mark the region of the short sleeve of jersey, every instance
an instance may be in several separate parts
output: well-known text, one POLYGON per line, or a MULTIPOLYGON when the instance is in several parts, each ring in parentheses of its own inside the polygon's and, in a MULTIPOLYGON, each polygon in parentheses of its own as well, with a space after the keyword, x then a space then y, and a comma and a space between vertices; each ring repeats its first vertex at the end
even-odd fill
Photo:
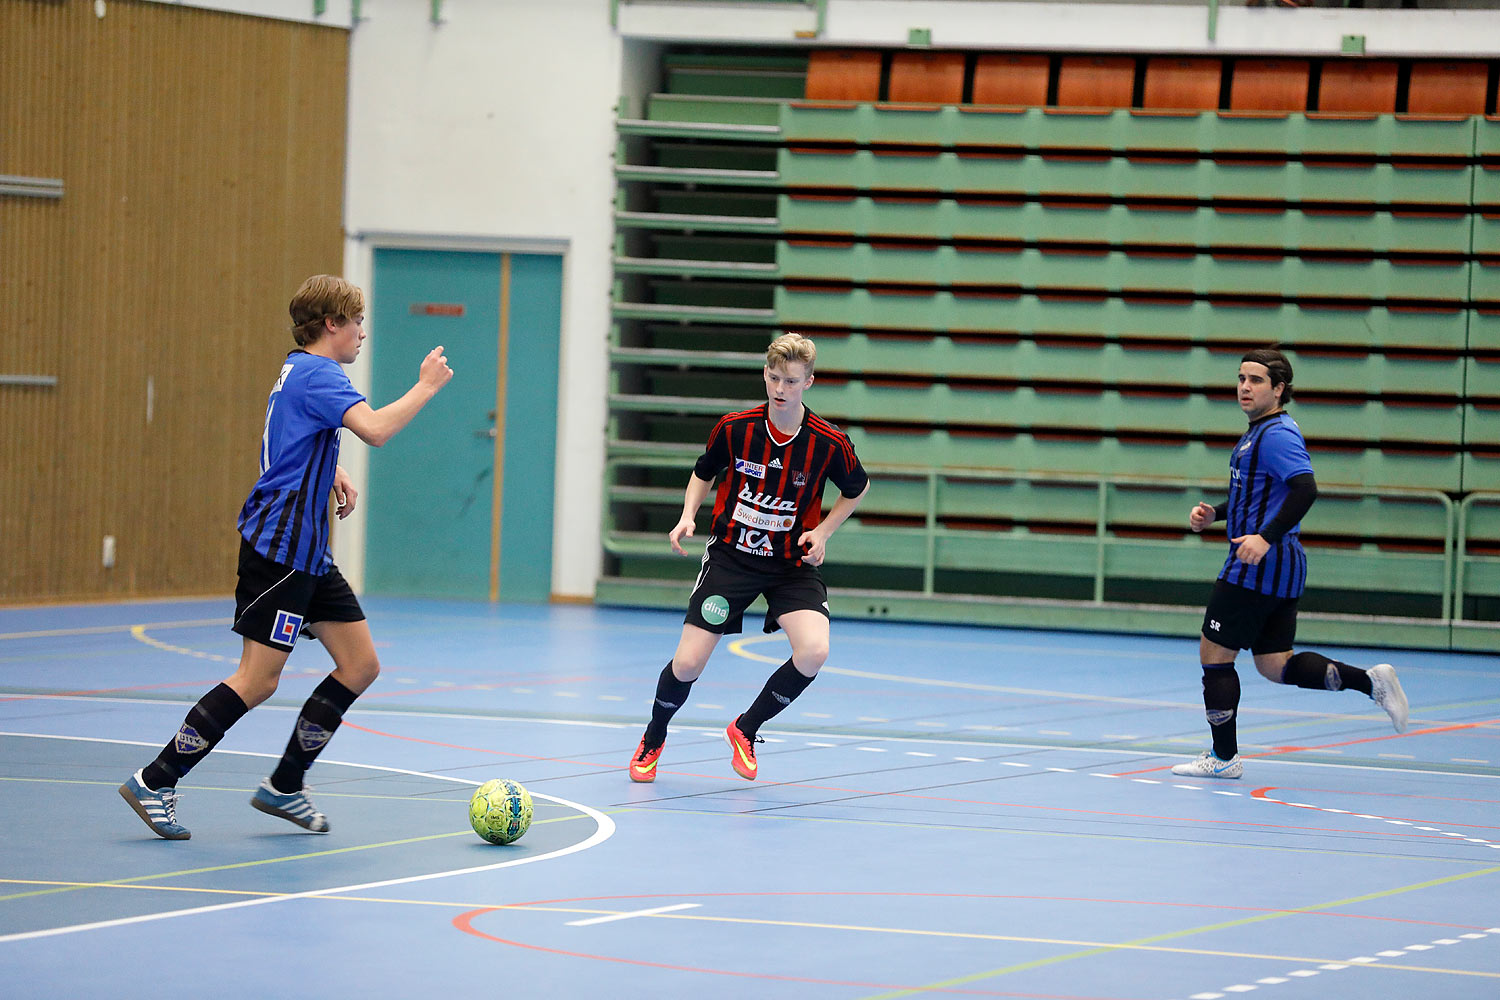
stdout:
POLYGON ((341 366, 333 364, 315 366, 308 374, 306 396, 304 403, 308 416, 322 426, 333 428, 342 426, 344 415, 350 407, 365 400, 365 396, 356 390, 341 366))
POLYGON ((1310 474, 1314 471, 1302 435, 1290 418, 1285 418, 1274 426, 1267 428, 1260 456, 1262 467, 1284 482, 1300 474, 1310 474))
POLYGON ((834 460, 831 464, 828 478, 840 489, 841 495, 851 499, 859 497, 869 484, 869 478, 855 452, 852 442, 844 435, 834 460))
POLYGON ((712 482, 730 463, 731 457, 727 429, 727 419, 721 419, 712 431, 704 452, 695 462, 694 473, 699 479, 712 482))

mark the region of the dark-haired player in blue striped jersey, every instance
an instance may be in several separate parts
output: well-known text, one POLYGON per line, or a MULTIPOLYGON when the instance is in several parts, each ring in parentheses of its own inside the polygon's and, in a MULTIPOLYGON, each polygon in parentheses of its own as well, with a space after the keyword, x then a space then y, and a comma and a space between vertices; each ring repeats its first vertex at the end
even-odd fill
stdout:
POLYGON ((675 655, 659 675, 651 720, 628 768, 632 781, 653 782, 670 719, 684 702, 721 636, 741 632, 743 611, 761 593, 769 602, 763 631, 785 630, 793 655, 774 672, 753 704, 725 728, 734 771, 751 781, 759 774, 754 747, 759 727, 803 692, 827 660, 830 633, 827 591, 817 567, 824 561, 827 539, 860 504, 870 484, 847 435, 805 407, 802 394, 812 383, 816 349, 811 339, 789 332, 769 345, 763 372, 767 403, 719 419, 686 487, 682 516, 668 537, 674 551, 685 556, 680 539, 694 535, 697 511, 721 473, 710 533, 675 655), (825 519, 821 507, 825 482, 832 482, 841 492, 825 519))
POLYGON ((1293 654, 1297 607, 1306 580, 1307 558, 1299 538, 1299 523, 1317 497, 1317 487, 1302 432, 1282 407, 1293 398, 1292 368, 1285 356, 1273 347, 1248 351, 1238 369, 1238 400, 1250 424, 1231 454, 1228 501, 1216 506, 1200 501, 1189 514, 1189 525, 1196 533, 1218 520, 1227 519, 1230 549, 1206 609, 1200 641, 1204 702, 1214 747, 1194 760, 1171 768, 1178 775, 1237 779, 1244 773, 1237 746, 1236 717, 1241 691, 1234 663, 1239 649, 1250 648, 1259 673, 1274 682, 1321 690, 1351 689, 1371 696, 1388 714, 1397 732, 1407 729, 1408 703, 1392 665, 1382 663, 1366 671, 1307 650, 1293 654))
POLYGON ((152 830, 165 839, 188 839, 191 833, 175 819, 176 785, 244 714, 273 694, 293 645, 303 631, 320 640, 334 660, 335 670, 319 684, 302 708, 281 761, 250 799, 255 808, 321 834, 329 829, 326 817, 314 808, 303 787, 304 775, 339 725, 344 713, 378 676, 379 663, 363 610, 329 555, 330 496, 338 502, 334 514, 343 519, 355 508, 356 493, 338 461, 340 428, 347 427, 368 444, 378 447, 403 428, 453 376, 440 346, 422 360, 417 383, 399 399, 376 411, 352 385, 342 366, 354 362, 364 339, 364 293, 339 277, 320 275, 305 280, 289 304, 296 347, 288 356, 269 394, 260 451, 260 475, 239 515, 240 548, 234 631, 242 635, 242 655, 236 672, 201 698, 154 761, 130 777, 118 791, 152 830))

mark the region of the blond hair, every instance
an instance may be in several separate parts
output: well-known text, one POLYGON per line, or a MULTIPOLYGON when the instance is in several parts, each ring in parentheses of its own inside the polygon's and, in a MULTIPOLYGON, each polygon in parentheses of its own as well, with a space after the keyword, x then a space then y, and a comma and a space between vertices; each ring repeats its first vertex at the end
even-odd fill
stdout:
POLYGON ((772 369, 783 368, 794 361, 805 364, 808 374, 812 374, 816 355, 816 347, 812 340, 800 334, 789 332, 775 339, 769 346, 766 353, 766 367, 772 369))
POLYGON ((324 330, 324 320, 330 318, 343 322, 364 315, 365 299, 362 290, 340 277, 329 275, 314 275, 304 281, 292 298, 289 306, 293 337, 298 346, 306 346, 320 338, 324 330))

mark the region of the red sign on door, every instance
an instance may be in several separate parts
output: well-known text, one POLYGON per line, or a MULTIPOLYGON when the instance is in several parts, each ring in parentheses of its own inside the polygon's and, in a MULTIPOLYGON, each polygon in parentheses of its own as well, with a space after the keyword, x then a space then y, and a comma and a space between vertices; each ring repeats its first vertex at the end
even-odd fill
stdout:
POLYGON ((441 316, 448 317, 462 317, 465 313, 465 305, 458 303, 413 303, 408 307, 411 315, 441 316))

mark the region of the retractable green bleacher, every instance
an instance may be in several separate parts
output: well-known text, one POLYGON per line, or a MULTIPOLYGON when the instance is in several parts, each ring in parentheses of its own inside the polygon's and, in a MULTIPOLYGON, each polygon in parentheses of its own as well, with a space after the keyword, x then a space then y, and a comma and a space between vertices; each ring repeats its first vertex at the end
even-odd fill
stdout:
POLYGON ((1500 123, 1472 103, 1484 63, 1412 63, 1404 93, 1395 61, 1066 56, 836 49, 818 52, 670 52, 644 118, 621 119, 602 602, 680 605, 692 570, 666 548, 690 465, 717 414, 761 399, 757 376, 765 343, 787 328, 815 336, 821 353, 809 405, 847 429, 877 481, 868 500, 836 537, 825 572, 843 614, 1193 634, 1225 541, 1188 532, 1185 513, 1199 497, 1222 498, 1229 448, 1244 426, 1231 392, 1239 355, 1252 345, 1283 344, 1298 373, 1293 413, 1307 435, 1323 494, 1302 528, 1313 564, 1302 636, 1315 640, 1500 650, 1500 514, 1500 123))

